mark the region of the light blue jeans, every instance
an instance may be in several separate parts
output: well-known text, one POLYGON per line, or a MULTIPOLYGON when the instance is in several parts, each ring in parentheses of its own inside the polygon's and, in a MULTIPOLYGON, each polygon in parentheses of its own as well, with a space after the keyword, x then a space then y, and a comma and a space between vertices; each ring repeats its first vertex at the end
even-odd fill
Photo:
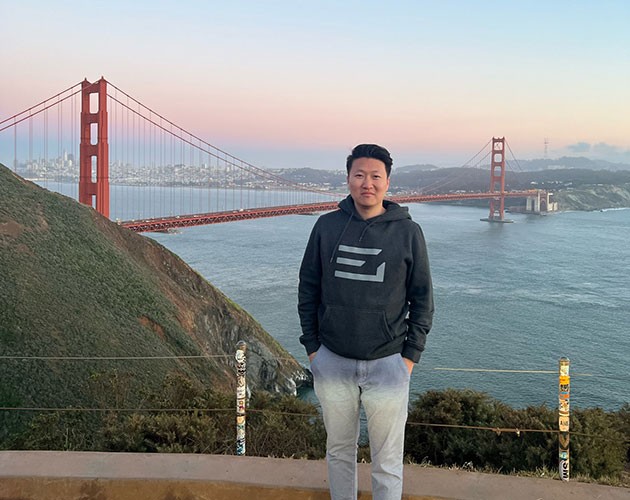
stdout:
POLYGON ((402 496, 402 482, 405 423, 407 419, 410 375, 401 355, 397 354, 375 360, 355 360, 339 356, 321 345, 311 364, 315 392, 321 405, 327 436, 327 458, 329 483, 332 500, 357 500, 357 444, 360 428, 359 421, 360 405, 362 404, 366 414, 372 466, 372 500, 400 500, 402 496))

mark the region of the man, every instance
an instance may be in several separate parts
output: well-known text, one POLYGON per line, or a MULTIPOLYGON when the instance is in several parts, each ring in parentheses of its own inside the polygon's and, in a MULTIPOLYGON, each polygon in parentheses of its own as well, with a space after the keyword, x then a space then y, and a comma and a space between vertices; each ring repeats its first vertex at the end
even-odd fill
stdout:
POLYGON ((400 500, 402 493, 404 431, 407 415, 410 375, 424 348, 426 336, 431 328, 433 312, 432 285, 425 242, 421 229, 410 217, 406 208, 385 200, 393 161, 385 148, 370 143, 355 146, 347 160, 349 196, 339 203, 339 209, 319 217, 313 229, 301 264, 298 308, 302 330, 300 341, 305 347, 311 363, 315 392, 320 402, 327 434, 327 456, 330 491, 333 500, 357 499, 357 442, 359 434, 359 408, 362 403, 366 414, 372 465, 372 493, 375 500, 400 500))

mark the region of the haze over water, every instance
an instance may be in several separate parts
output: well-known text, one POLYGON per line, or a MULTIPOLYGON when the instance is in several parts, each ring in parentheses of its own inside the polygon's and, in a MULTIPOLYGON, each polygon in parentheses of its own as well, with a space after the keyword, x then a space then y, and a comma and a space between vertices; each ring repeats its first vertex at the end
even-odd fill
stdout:
MULTIPOLYGON (((410 204, 410 215, 421 225, 427 239, 435 290, 436 314, 423 356, 412 377, 412 392, 451 387, 477 389, 516 407, 543 404, 557 406, 557 369, 559 357, 571 358, 571 405, 615 409, 630 401, 630 376, 628 372, 630 309, 630 275, 626 267, 630 252, 626 244, 630 236, 630 210, 561 213, 543 217, 512 214, 515 224, 487 224, 478 219, 487 216, 487 209, 426 204, 410 204), (478 371, 446 371, 442 368, 490 370, 552 371, 548 373, 501 373, 478 371)), ((300 334, 297 305, 298 269, 310 230, 317 218, 313 216, 288 216, 184 229, 180 234, 149 234, 180 256, 202 275, 248 311, 299 361, 308 366, 306 354, 297 339, 300 334)))

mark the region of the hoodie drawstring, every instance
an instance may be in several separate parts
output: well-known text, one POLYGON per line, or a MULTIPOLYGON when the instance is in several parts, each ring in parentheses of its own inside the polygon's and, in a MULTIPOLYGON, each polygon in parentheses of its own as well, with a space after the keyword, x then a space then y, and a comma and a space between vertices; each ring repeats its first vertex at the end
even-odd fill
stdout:
POLYGON ((353 218, 353 214, 351 212, 350 215, 342 231, 340 236, 335 244, 333 248, 333 252, 330 259, 329 263, 332 263, 334 258, 335 257, 338 246, 342 239, 348 226, 353 218))
POLYGON ((358 241, 361 242, 363 237, 368 229, 370 228, 373 223, 374 222, 369 222, 371 223, 366 223, 366 225, 362 231, 361 233, 358 241))

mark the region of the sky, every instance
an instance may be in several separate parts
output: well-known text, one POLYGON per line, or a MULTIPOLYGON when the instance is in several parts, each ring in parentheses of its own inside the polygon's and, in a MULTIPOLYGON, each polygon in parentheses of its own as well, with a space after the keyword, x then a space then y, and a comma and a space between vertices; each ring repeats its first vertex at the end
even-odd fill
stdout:
POLYGON ((339 0, 306 1, 118 0, 63 1, 0 0, 1 37, 0 50, 0 121, 84 80, 94 81, 102 77, 183 128, 238 157, 260 167, 344 169, 345 158, 356 143, 377 143, 389 148, 396 166, 428 163, 440 166, 464 166, 492 137, 505 137, 516 159, 544 158, 555 158, 565 155, 630 163, 630 3, 625 0, 468 1, 462 0, 373 1, 339 0))

